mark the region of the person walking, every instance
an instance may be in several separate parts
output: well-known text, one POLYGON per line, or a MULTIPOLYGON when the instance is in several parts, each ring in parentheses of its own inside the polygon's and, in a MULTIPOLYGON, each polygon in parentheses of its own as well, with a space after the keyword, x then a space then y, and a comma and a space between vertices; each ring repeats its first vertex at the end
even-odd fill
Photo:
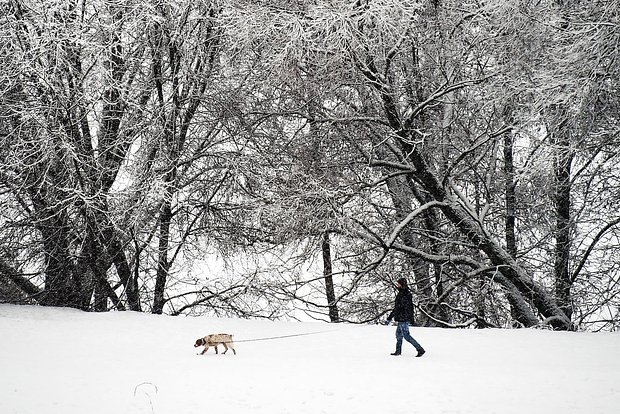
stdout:
POLYGON ((413 345, 417 351, 416 357, 421 357, 426 352, 422 346, 410 335, 409 328, 409 322, 413 323, 414 317, 414 312, 412 296, 408 288, 407 281, 404 277, 397 280, 396 285, 398 292, 395 299, 395 304, 394 308, 387 318, 386 325, 393 319, 397 322, 396 337, 396 351, 390 355, 397 356, 401 355, 403 338, 413 345))

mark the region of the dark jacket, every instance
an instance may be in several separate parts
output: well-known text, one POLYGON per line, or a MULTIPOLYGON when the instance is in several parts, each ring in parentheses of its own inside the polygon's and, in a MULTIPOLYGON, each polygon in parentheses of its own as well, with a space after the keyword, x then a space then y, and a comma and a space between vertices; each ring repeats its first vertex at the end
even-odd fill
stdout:
POLYGON ((402 287, 398 288, 398 292, 395 299, 395 304, 394 308, 388 317, 388 320, 394 320, 397 322, 407 322, 414 323, 414 310, 411 292, 409 290, 406 285, 402 287))

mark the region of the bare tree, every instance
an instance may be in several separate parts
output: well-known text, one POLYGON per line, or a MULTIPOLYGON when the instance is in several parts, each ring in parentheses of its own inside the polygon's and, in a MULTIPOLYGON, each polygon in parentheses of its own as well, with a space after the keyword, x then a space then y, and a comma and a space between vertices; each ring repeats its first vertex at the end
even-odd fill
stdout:
POLYGON ((315 318, 367 322, 381 317, 390 300, 390 282, 398 274, 411 278, 421 324, 443 326, 551 326, 556 329, 613 328, 619 321, 618 215, 612 201, 618 196, 617 158, 618 128, 617 2, 492 1, 482 4, 452 0, 410 3, 393 0, 322 2, 271 2, 231 1, 109 3, 70 2, 65 4, 13 0, 1 6, 0 93, 0 197, 7 208, 0 214, 1 294, 19 301, 100 310, 115 308, 162 312, 275 317, 302 309, 315 318), (196 266, 203 257, 216 252, 229 274, 207 274, 196 266))

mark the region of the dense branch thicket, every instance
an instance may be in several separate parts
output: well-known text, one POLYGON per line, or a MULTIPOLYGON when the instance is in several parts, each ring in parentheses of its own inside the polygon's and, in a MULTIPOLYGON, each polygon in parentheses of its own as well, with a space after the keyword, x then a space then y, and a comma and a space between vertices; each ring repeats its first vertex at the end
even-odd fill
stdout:
POLYGON ((403 1, 393 0, 281 1, 219 0, 45 1, 13 0, 0 4, 0 227, 0 301, 105 311, 113 309, 175 314, 208 314, 250 317, 310 317, 331 321, 372 322, 389 311, 392 281, 406 275, 416 297, 418 325, 453 327, 548 326, 555 329, 617 329, 620 324, 620 178, 616 166, 620 160, 620 4, 616 1, 403 1))

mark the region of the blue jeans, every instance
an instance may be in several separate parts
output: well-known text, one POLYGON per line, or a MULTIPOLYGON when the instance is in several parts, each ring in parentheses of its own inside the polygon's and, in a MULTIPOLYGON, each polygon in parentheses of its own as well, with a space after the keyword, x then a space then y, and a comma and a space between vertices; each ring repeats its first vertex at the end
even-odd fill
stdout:
POLYGON ((403 338, 408 342, 412 344, 418 352, 424 351, 423 350, 422 346, 410 335, 408 322, 397 322, 396 337, 397 342, 396 345, 396 353, 401 353, 402 348, 402 344, 403 338))

